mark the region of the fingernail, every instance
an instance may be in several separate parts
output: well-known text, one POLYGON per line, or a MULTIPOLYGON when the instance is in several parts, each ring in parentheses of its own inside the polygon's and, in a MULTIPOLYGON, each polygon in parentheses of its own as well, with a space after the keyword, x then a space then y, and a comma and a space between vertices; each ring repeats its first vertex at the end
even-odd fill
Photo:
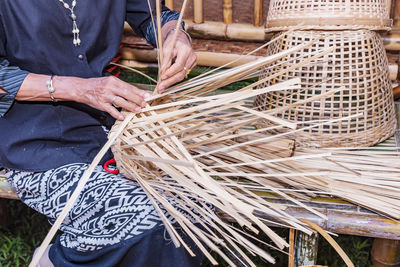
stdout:
POLYGON ((145 99, 149 98, 151 95, 147 92, 145 92, 143 96, 145 99))
POLYGON ((164 80, 168 78, 168 76, 167 75, 163 75, 162 78, 164 80))
POLYGON ((145 107, 147 104, 144 100, 141 104, 142 107, 145 107))
POLYGON ((165 86, 163 85, 159 85, 158 90, 164 90, 165 88, 165 86))
POLYGON ((124 120, 124 116, 123 115, 119 115, 118 118, 118 120, 122 120, 120 121, 124 120))
POLYGON ((135 110, 135 112, 140 112, 141 110, 141 108, 140 107, 136 107, 135 110))

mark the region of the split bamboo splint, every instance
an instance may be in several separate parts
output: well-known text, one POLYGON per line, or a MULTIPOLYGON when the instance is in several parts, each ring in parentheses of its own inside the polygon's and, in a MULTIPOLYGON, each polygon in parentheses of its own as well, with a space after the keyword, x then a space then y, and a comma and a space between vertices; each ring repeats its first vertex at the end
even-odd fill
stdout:
POLYGON ((392 90, 388 72, 388 66, 386 54, 378 34, 367 30, 360 30, 356 31, 295 31, 282 33, 280 38, 269 46, 266 54, 274 54, 319 36, 319 41, 297 53, 281 59, 275 68, 265 68, 260 78, 273 75, 294 65, 305 58, 310 57, 310 53, 319 49, 334 47, 333 51, 318 59, 302 67, 286 72, 260 86, 266 86, 296 77, 301 78, 302 90, 292 91, 271 92, 256 98, 254 104, 259 110, 274 109, 286 106, 297 101, 334 90, 340 87, 344 88, 331 97, 324 99, 275 114, 282 119, 305 123, 299 127, 306 126, 311 121, 325 120, 357 113, 363 113, 362 117, 349 121, 343 121, 315 128, 305 130, 296 134, 295 138, 300 146, 322 147, 329 146, 369 146, 384 140, 394 134, 396 126, 392 90))
POLYGON ((388 0, 336 0, 332 1, 320 0, 271 0, 267 18, 266 27, 268 31, 284 31, 302 25, 302 29, 319 29, 323 30, 354 29, 385 30, 390 30, 393 21, 389 18, 388 0))

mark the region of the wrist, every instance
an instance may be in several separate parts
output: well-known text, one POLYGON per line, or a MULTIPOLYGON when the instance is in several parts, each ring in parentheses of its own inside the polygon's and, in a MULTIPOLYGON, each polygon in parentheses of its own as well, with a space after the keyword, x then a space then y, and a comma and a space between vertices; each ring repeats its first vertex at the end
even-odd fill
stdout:
POLYGON ((52 94, 56 101, 71 101, 80 102, 80 97, 79 90, 80 92, 82 87, 81 84, 83 82, 79 81, 84 79, 75 77, 59 76, 54 75, 53 78, 53 85, 54 91, 52 94))
POLYGON ((165 41, 169 34, 171 30, 176 28, 177 22, 177 20, 173 20, 171 21, 170 21, 164 24, 161 29, 162 33, 162 37, 164 41, 165 41))
POLYGON ((173 34, 176 30, 180 30, 178 31, 186 36, 185 38, 189 41, 190 45, 192 45, 192 40, 191 36, 181 27, 177 29, 175 28, 170 29, 166 34, 165 39, 167 39, 170 35, 174 35, 173 34))
MULTIPOLYGON (((164 25, 163 24, 162 31, 163 41, 172 36, 173 36, 173 34, 177 28, 177 20, 173 20, 168 22, 164 25)), ((182 36, 185 35, 184 39, 185 37, 192 45, 192 41, 190 36, 185 30, 181 24, 178 28, 179 29, 179 33, 178 34, 182 36)))

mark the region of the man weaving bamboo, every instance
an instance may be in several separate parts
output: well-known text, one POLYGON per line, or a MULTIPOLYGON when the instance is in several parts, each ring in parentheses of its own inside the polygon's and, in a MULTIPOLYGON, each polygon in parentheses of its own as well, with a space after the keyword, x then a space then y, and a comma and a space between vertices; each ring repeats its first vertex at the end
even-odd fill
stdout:
MULTIPOLYGON (((4 0, 0 2, 0 135, 2 142, 0 148, 0 167, 8 170, 7 177, 24 203, 48 217, 50 222, 56 219, 88 165, 107 140, 106 133, 116 119, 122 120, 123 116, 116 107, 120 107, 133 112, 140 112, 149 94, 112 76, 105 76, 104 69, 116 54, 119 47, 125 19, 137 33, 155 46, 155 29, 147 1, 137 0, 92 1, 72 0, 48 0, 44 1, 4 0)), ((195 266, 200 264, 202 256, 191 258, 184 248, 177 249, 165 234, 165 229, 158 214, 138 184, 121 176, 108 173, 99 165, 61 228, 63 232, 41 260, 40 266, 195 266)), ((159 87, 161 91, 182 79, 197 62, 187 35, 181 27, 175 47, 173 62, 167 63, 159 87)), ((162 30, 164 49, 170 45, 179 14, 162 7, 162 30)), ((109 160, 113 156, 109 152, 103 161, 109 160)), ((153 0, 151 6, 156 6, 153 0)))

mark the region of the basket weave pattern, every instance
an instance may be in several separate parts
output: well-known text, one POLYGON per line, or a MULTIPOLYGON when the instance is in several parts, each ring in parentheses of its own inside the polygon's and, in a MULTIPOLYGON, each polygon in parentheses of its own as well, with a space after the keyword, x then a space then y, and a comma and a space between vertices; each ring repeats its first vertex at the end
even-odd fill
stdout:
POLYGON ((387 0, 329 0, 271 0, 267 19, 266 26, 269 31, 280 31, 287 30, 294 28, 308 29, 328 30, 339 29, 358 29, 381 30, 390 30, 393 21, 389 18, 389 13, 387 4, 387 0))
POLYGON ((297 31, 282 33, 280 38, 268 48, 267 54, 273 54, 316 38, 321 38, 314 45, 290 57, 283 58, 277 68, 267 68, 262 72, 261 78, 277 72, 282 68, 289 67, 310 56, 317 51, 321 51, 330 47, 335 47, 334 51, 329 53, 322 58, 278 77, 262 86, 266 86, 296 77, 302 77, 302 90, 286 92, 285 91, 270 93, 255 98, 255 105, 261 110, 281 107, 314 96, 344 87, 332 97, 317 101, 285 111, 277 115, 282 118, 290 120, 304 122, 301 126, 310 126, 309 121, 317 121, 343 117, 363 113, 363 116, 349 121, 343 121, 311 129, 298 133, 294 137, 300 146, 322 147, 331 146, 370 146, 384 140, 393 134, 396 127, 392 88, 389 80, 387 59, 383 45, 377 33, 365 30, 357 31, 333 31, 329 32, 313 31, 297 31))

